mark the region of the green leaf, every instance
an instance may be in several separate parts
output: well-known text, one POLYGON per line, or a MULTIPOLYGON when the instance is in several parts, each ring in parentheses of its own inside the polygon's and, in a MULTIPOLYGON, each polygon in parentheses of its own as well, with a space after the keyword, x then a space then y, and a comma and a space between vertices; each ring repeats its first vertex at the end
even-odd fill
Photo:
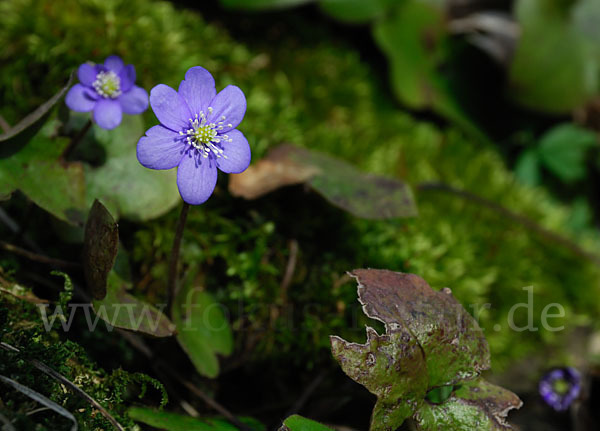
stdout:
MULTIPOLYGON (((422 278, 415 275, 382 270, 371 270, 359 269, 350 274, 358 280, 359 300, 366 315, 385 324, 385 334, 379 336, 373 328, 367 327, 367 342, 363 344, 350 343, 335 336, 331 337, 332 351, 345 373, 378 397, 371 420, 371 431, 395 431, 407 418, 412 417, 420 423, 429 424, 431 420, 425 419, 451 408, 454 398, 448 396, 453 386, 470 387, 468 381, 477 378, 480 372, 490 367, 489 347, 477 323, 453 297, 449 289, 434 292, 422 278), (433 391, 440 392, 438 411, 424 398, 433 391)), ((457 404, 468 403, 472 394, 465 392, 462 396, 468 400, 457 404)), ((487 390, 489 384, 483 382, 477 387, 487 390)), ((486 429, 487 428, 451 428, 453 429, 486 429)), ((494 394, 490 389, 489 394, 492 399, 494 394)), ((495 401, 486 399, 481 403, 495 401)), ((510 393, 504 390, 503 396, 510 393)), ((456 415, 457 424, 461 422, 456 415)), ((430 429, 447 429, 442 427, 430 429)))
POLYGON ((478 379, 464 384, 458 389, 442 404, 436 404, 424 403, 414 417, 418 431, 470 431, 474 430, 497 431, 504 431, 513 429, 506 421, 508 410, 521 408, 522 403, 515 394, 503 388, 494 385, 482 379, 478 379))
POLYGON ((85 227, 83 251, 83 269, 87 285, 91 292, 93 297, 98 300, 103 299, 106 295, 108 274, 112 269, 114 265, 118 250, 119 242, 118 227, 113 217, 103 205, 97 200, 95 200, 90 211, 85 227))
POLYGON ((296 6, 316 1, 317 0, 221 0, 221 2, 225 7, 249 10, 274 9, 282 9, 296 6))
POLYGON ((573 124, 565 123, 554 127, 541 137, 538 149, 538 153, 543 165, 565 182, 573 182, 584 178, 586 174, 586 152, 590 148, 598 145, 598 139, 593 132, 573 124))
POLYGON ((490 355, 489 348, 481 329, 472 317, 452 295, 450 289, 435 292, 422 278, 415 275, 382 270, 370 270, 360 269, 352 272, 359 284, 359 299, 367 316, 383 322, 387 325, 404 325, 416 339, 424 352, 429 376, 429 388, 452 385, 467 379, 475 378, 482 370, 490 369, 490 355))
POLYGON ((5 133, 0 135, 0 157, 5 157, 12 151, 25 145, 41 128, 48 117, 52 109, 62 98, 73 82, 74 77, 72 73, 66 85, 47 101, 41 105, 34 111, 21 120, 20 122, 5 133))
POLYGON ((99 318, 107 322, 112 326, 124 329, 143 333, 157 337, 165 337, 172 336, 175 331, 175 327, 163 312, 146 302, 139 300, 126 291, 131 288, 131 283, 124 281, 113 269, 108 275, 107 280, 108 284, 106 297, 102 300, 97 300, 93 301, 93 308, 99 318))
POLYGON ((142 117, 138 116, 124 116, 122 124, 114 130, 105 130, 97 127, 93 128, 95 138, 104 149, 106 153, 106 160, 105 164, 97 168, 86 166, 87 199, 90 206, 95 199, 100 199, 116 218, 124 217, 133 220, 143 221, 161 216, 177 205, 180 199, 176 184, 176 170, 162 171, 147 169, 138 162, 136 154, 136 146, 139 139, 145 132, 142 117))
POLYGON ((367 1, 363 0, 319 0, 319 7, 326 13, 339 20, 354 23, 367 22, 384 15, 392 0, 371 0, 367 1))
POLYGON ((219 303, 215 302, 210 294, 198 288, 194 288, 188 283, 177 295, 173 305, 172 316, 177 329, 177 340, 186 352, 199 373, 205 376, 213 378, 219 374, 219 365, 217 354, 228 355, 233 352, 233 335, 227 317, 219 303))
POLYGON ((83 168, 80 163, 62 163, 58 159, 70 141, 61 138, 51 139, 57 124, 49 121, 42 128, 32 139, 17 152, 6 157, 0 156, 0 195, 9 194, 17 189, 21 190, 26 196, 39 206, 65 222, 82 226, 85 219, 85 212, 87 208, 85 200, 85 182, 83 168))
POLYGON ((447 29, 444 2, 433 0, 404 0, 396 5, 392 13, 386 14, 385 18, 377 21, 373 28, 374 39, 388 59, 390 66, 390 76, 393 89, 401 102, 413 109, 431 109, 454 122, 466 131, 479 139, 487 140, 484 134, 465 111, 455 96, 452 82, 441 69, 451 56, 450 44, 451 40, 447 29))
POLYGON ((332 431, 331 429, 319 423, 309 419, 303 417, 298 415, 294 415, 287 418, 284 422, 284 426, 279 431, 332 431))
MULTIPOLYGON (((222 418, 195 418, 167 412, 138 407, 133 407, 128 410, 128 415, 134 420, 151 426, 155 428, 164 429, 170 431, 236 431, 239 429, 222 418)), ((266 427, 256 420, 251 418, 240 418, 241 422, 249 426, 252 431, 265 431, 266 427)))
POLYGON ((600 2, 593 0, 568 1, 560 0, 520 0, 516 3, 515 14, 522 31, 510 70, 510 95, 516 101, 526 107, 552 113, 566 113, 584 103, 599 90, 600 64, 600 54, 597 46, 589 35, 591 30, 598 37, 597 23, 591 26, 584 16, 600 16, 600 2))
POLYGON ((537 149, 538 148, 531 148, 524 151, 519 157, 515 166, 515 176, 524 184, 535 186, 540 184, 541 179, 539 155, 537 149))
POLYGON ((319 152, 288 145, 283 145, 274 149, 262 160, 248 168, 244 173, 232 176, 229 183, 229 190, 233 195, 253 199, 261 196, 280 187, 293 184, 306 183, 331 203, 359 217, 370 219, 385 219, 399 217, 412 217, 418 213, 411 190, 408 185, 397 179, 362 173, 350 164, 319 152))

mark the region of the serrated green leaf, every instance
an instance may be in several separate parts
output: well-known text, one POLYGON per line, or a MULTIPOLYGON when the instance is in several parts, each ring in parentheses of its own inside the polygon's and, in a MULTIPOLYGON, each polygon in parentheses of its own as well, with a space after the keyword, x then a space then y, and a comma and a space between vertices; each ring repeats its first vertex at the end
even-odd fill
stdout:
POLYGON ((114 265, 118 250, 119 242, 118 227, 113 217, 99 200, 95 200, 90 211, 85 227, 82 258, 84 274, 88 288, 95 299, 100 300, 106 296, 108 274, 112 269, 114 265))
POLYGON ((595 133, 574 124, 567 123, 556 126, 541 137, 538 149, 538 153, 543 165, 565 182, 571 182, 579 180, 585 177, 586 173, 585 157, 588 149, 598 145, 598 139, 595 133))
POLYGON ((56 217, 68 223, 82 226, 85 219, 86 204, 85 199, 85 182, 83 168, 80 163, 62 163, 58 159, 70 141, 60 138, 51 139, 56 126, 56 122, 49 122, 17 152, 5 157, 0 157, 0 195, 9 194, 15 190, 20 190, 36 204, 56 217))
POLYGON ((108 274, 107 283, 107 293, 105 299, 93 301, 93 307, 98 317, 113 326, 119 328, 143 333, 157 337, 165 337, 172 336, 175 331, 175 326, 167 317, 164 313, 164 306, 160 310, 152 305, 143 301, 139 300, 127 292, 131 287, 131 283, 123 280, 114 269, 108 274))
POLYGON ((411 217, 417 215, 417 210, 410 187, 405 183, 397 179, 363 173, 348 163, 317 151, 313 151, 291 145, 283 145, 274 149, 262 160, 248 168, 244 173, 232 176, 229 183, 229 191, 236 196, 242 196, 248 199, 254 199, 280 187, 292 184, 306 183, 331 203, 359 217, 369 219, 385 219, 399 217, 411 217))
POLYGON ((331 429, 317 422, 303 417, 298 415, 294 415, 289 417, 284 421, 283 425, 280 429, 280 431, 332 431, 331 429))
MULTIPOLYGON (((153 427, 170 431, 236 431, 239 429, 222 418, 196 418, 163 411, 159 411, 140 407, 133 407, 128 410, 129 417, 136 421, 144 423, 153 427)), ((256 420, 251 418, 240 418, 241 422, 249 426, 252 431, 263 431, 267 428, 256 420)))
POLYGON ((148 169, 144 167, 138 162, 136 154, 136 146, 139 139, 145 132, 141 116, 125 116, 120 126, 113 130, 105 130, 97 127, 93 128, 95 138, 106 152, 106 160, 105 164, 97 168, 86 166, 85 172, 88 206, 96 199, 100 199, 116 218, 123 217, 134 220, 147 220, 161 216, 178 204, 180 197, 176 184, 176 170, 161 171, 148 169))
MULTIPOLYGON (((542 111, 554 113, 566 113, 581 105, 599 91, 600 63, 599 48, 589 36, 590 27, 582 16, 598 16, 600 12, 600 3, 595 0, 566 1, 562 0, 519 0, 515 7, 515 15, 522 31, 510 69, 510 94, 513 99, 524 106, 542 111), (578 13, 583 8, 584 14, 578 13)), ((596 37, 598 37, 597 25, 594 24, 596 37)))
POLYGON ((219 374, 219 365, 217 354, 230 355, 233 349, 233 335, 227 317, 220 304, 214 301, 213 296, 199 288, 195 288, 188 284, 178 294, 174 302, 172 312, 173 321, 177 327, 177 340, 188 355, 199 373, 205 376, 213 378, 219 374))
POLYGON ((504 431, 513 429, 506 421, 506 416, 510 410, 519 408, 522 404, 518 397, 513 393, 503 388, 494 385, 480 378, 474 381, 466 382, 458 389, 442 404, 436 404, 424 403, 414 417, 418 431, 436 431, 440 430, 449 431, 504 431))

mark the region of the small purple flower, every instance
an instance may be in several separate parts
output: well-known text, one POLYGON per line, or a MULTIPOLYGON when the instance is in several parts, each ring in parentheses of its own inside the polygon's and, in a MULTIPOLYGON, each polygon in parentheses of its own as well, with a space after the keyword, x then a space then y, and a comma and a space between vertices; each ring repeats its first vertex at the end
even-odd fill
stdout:
POLYGON ((136 73, 133 64, 125 65, 119 56, 108 56, 103 65, 86 63, 79 66, 78 73, 78 78, 80 82, 72 87, 67 94, 65 101, 67 105, 71 110, 79 112, 88 112, 93 110, 93 117, 98 126, 109 130, 118 126, 121 122, 123 111, 127 114, 140 114, 148 108, 148 94, 146 90, 134 85, 136 78, 136 73))
POLYGON ((545 402, 557 411, 565 411, 579 395, 581 390, 581 377, 579 372, 575 368, 569 367, 555 369, 546 374, 540 381, 539 386, 539 392, 545 402))
POLYGON ((137 147, 137 156, 140 163, 147 168, 156 169, 169 169, 177 167, 177 183, 180 194, 184 201, 193 205, 199 205, 206 201, 213 192, 217 179, 217 168, 226 173, 240 173, 248 167, 251 157, 250 148, 247 140, 237 127, 243 119, 246 109, 246 100, 244 94, 238 87, 229 85, 217 94, 213 77, 206 69, 198 66, 190 68, 181 82, 177 91, 162 83, 152 89, 150 95, 150 104, 156 116, 161 124, 150 128, 139 141, 137 147))

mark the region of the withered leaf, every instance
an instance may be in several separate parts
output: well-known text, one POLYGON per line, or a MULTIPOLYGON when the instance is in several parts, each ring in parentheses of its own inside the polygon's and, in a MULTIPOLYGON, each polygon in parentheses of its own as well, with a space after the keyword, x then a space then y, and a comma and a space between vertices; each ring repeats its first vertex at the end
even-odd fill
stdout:
POLYGON ((305 183, 323 196, 326 200, 358 217, 369 219, 381 219, 416 216, 417 212, 411 189, 403 182, 397 179, 362 173, 351 164, 322 153, 297 147, 287 143, 272 150, 266 157, 250 167, 243 173, 231 176, 229 190, 235 196, 254 199, 284 186, 305 183))
POLYGON ((508 410, 520 407, 520 400, 511 392, 486 382, 478 377, 481 371, 490 367, 489 347, 477 323, 453 297, 450 290, 435 291, 421 278, 415 275, 382 270, 358 269, 350 274, 357 279, 359 300, 366 315, 385 324, 385 334, 380 335, 367 326, 367 342, 363 344, 349 343, 336 336, 331 337, 332 351, 345 373, 378 397, 371 419, 371 431, 395 431, 408 417, 413 417, 419 430, 509 430, 505 420, 508 410), (441 404, 432 404, 425 398, 429 390, 444 386, 455 386, 455 392, 441 404))
POLYGON ((102 299, 106 296, 107 286, 107 277, 114 265, 118 250, 118 226, 114 219, 102 203, 96 199, 93 204, 91 209, 85 226, 83 252, 83 269, 87 285, 94 299, 102 299))
POLYGON ((93 309, 100 318, 114 327, 147 334, 157 337, 168 337, 174 335, 176 330, 175 325, 171 322, 163 311, 166 304, 160 310, 126 292, 132 285, 120 277, 115 270, 111 270, 107 277, 108 285, 107 294, 103 300, 97 300, 93 302, 93 309))
POLYGON ((501 387, 492 384, 478 377, 478 379, 463 383, 444 403, 438 405, 425 403, 414 417, 417 429, 421 431, 436 431, 442 429, 446 431, 482 430, 491 431, 504 431, 513 429, 506 421, 506 416, 510 410, 520 408, 522 404, 521 400, 513 393, 501 387))
POLYGON ((490 356, 489 347, 478 324, 452 295, 448 288, 436 292, 420 276, 384 270, 359 269, 352 272, 359 284, 358 290, 359 298, 366 315, 389 325, 404 324, 414 336, 424 351, 429 377, 429 387, 436 387, 450 385, 477 376, 481 371, 490 368, 490 356))

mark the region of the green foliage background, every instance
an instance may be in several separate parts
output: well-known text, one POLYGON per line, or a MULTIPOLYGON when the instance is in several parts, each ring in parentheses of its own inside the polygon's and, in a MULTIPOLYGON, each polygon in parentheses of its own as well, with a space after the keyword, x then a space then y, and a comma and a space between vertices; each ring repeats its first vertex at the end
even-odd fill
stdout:
MULTIPOLYGON (((1 114, 12 124, 53 94, 77 66, 87 60, 99 62, 112 53, 137 66, 138 84, 149 90, 160 82, 176 87, 189 67, 200 64, 214 74, 218 89, 235 82, 247 94, 248 112, 240 128, 248 138, 256 161, 271 147, 286 141, 348 159, 367 171, 401 177, 414 186, 424 182, 442 182, 480 195, 535 220, 549 230, 574 237, 591 250, 598 250, 597 238, 588 231, 571 232, 569 210, 553 201, 544 190, 519 185, 495 148, 474 141, 459 130, 415 118, 396 105, 385 82, 385 76, 333 31, 316 23, 308 32, 303 16, 284 15, 244 18, 204 19, 200 14, 162 2, 146 0, 17 0, 0 3, 0 84, 1 114)), ((566 332, 511 332, 506 325, 507 312, 515 303, 528 301, 523 286, 535 286, 535 325, 545 305, 558 302, 567 309, 567 328, 589 323, 600 307, 598 297, 600 274, 595 265, 559 245, 490 210, 442 191, 417 191, 420 216, 414 219, 373 222, 355 219, 297 187, 250 202, 232 198, 226 190, 227 178, 221 177, 214 197, 204 206, 192 209, 181 254, 187 278, 206 288, 234 311, 237 355, 246 358, 244 351, 252 351, 249 360, 291 360, 308 368, 329 355, 329 334, 336 333, 347 339, 364 340, 362 322, 352 323, 357 310, 355 284, 344 277, 345 271, 361 266, 418 273, 435 288, 449 287, 468 310, 470 304, 492 304, 480 317, 491 347, 494 368, 501 370, 528 354, 549 354, 550 362, 564 363, 566 353, 558 347, 566 332), (292 240, 298 241, 299 253, 293 281, 284 294, 280 288, 292 240)), ((177 216, 175 211, 160 219, 144 223, 121 222, 121 235, 134 260, 138 294, 150 301, 163 300, 168 257, 177 216)), ((144 116, 147 126, 157 123, 150 110, 144 116)))

